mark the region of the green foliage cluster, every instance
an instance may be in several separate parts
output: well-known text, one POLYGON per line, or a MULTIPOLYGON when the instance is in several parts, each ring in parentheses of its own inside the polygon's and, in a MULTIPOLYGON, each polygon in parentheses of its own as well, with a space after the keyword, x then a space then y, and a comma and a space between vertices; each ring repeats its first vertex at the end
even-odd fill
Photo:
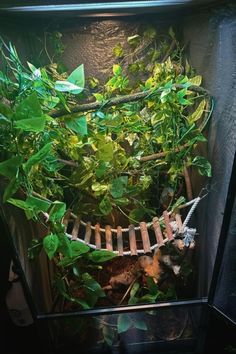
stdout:
MULTIPOLYGON (((24 210, 28 219, 33 219, 45 224, 45 215, 48 215, 47 225, 50 225, 50 233, 42 240, 34 240, 28 256, 33 257, 43 246, 50 259, 54 259, 61 270, 56 282, 61 294, 71 301, 79 304, 84 308, 94 307, 99 296, 104 296, 102 289, 87 269, 101 267, 100 263, 112 258, 114 253, 103 254, 99 251, 91 252, 87 245, 68 240, 61 221, 68 207, 87 220, 103 222, 109 216, 113 221, 117 212, 126 216, 127 222, 134 223, 158 214, 163 206, 170 208, 185 191, 183 185, 183 172, 186 167, 196 167, 201 175, 211 176, 211 168, 209 163, 203 156, 195 156, 194 150, 198 143, 207 141, 202 132, 206 123, 208 111, 206 94, 196 89, 201 85, 201 77, 195 74, 188 62, 183 60, 183 51, 172 30, 165 39, 159 40, 155 29, 149 28, 141 35, 135 35, 126 39, 130 49, 126 52, 119 42, 113 50, 116 62, 113 66, 111 75, 103 86, 96 78, 89 78, 86 85, 83 63, 69 74, 59 64, 51 62, 49 65, 39 68, 30 63, 23 64, 15 48, 10 42, 8 46, 2 39, 0 51, 3 69, 0 73, 0 139, 1 143, 0 166, 0 175, 8 181, 3 197, 4 202, 10 203, 24 210), (81 111, 75 108, 83 103, 90 92, 97 104, 95 109, 81 111), (74 285, 81 297, 73 295, 66 281, 68 274, 72 276, 74 285), (161 157, 143 162, 142 157, 160 153, 161 157), (128 97, 141 92, 144 96, 136 100, 128 97), (126 102, 119 103, 119 96, 127 96, 126 102), (24 197, 18 199, 15 194, 19 191, 23 192, 24 197), (167 204, 163 200, 166 195, 171 196, 167 204), (172 52, 168 51, 173 42, 174 46, 172 52), (115 97, 117 102, 112 104, 115 97)), ((135 295, 130 298, 135 302, 135 295)))

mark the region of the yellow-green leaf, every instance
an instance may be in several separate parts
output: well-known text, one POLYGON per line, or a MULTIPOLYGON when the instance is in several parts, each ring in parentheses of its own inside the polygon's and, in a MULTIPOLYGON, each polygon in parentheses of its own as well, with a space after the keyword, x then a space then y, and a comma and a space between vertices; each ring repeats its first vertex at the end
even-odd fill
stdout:
POLYGON ((193 85, 200 86, 202 81, 202 76, 198 75, 194 77, 189 79, 188 81, 193 85))
POLYGON ((204 110, 206 105, 206 101, 205 99, 201 101, 197 108, 188 118, 189 123, 192 124, 196 121, 199 120, 204 112, 204 110))

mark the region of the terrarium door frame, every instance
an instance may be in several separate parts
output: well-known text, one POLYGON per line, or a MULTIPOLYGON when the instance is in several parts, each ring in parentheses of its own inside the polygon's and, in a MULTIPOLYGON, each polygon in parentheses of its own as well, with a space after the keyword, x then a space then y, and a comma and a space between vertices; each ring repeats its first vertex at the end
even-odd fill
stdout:
MULTIPOLYGON (((224 313, 225 304, 216 300, 216 292, 220 290, 224 293, 225 290, 222 273, 219 271, 225 261, 225 252, 228 252, 227 256, 230 260, 232 256, 228 243, 228 234, 232 235, 232 225, 233 221, 232 216, 235 210, 233 204, 235 200, 235 185, 236 163, 234 157, 234 164, 231 160, 227 166, 226 177, 221 179, 220 182, 225 183, 224 188, 228 190, 226 204, 223 203, 224 209, 220 211, 213 211, 217 213, 224 212, 224 217, 222 224, 222 230, 219 240, 217 256, 214 261, 215 263, 209 296, 200 296, 196 299, 181 301, 161 302, 154 304, 140 304, 132 306, 119 306, 107 308, 103 308, 62 313, 46 313, 38 310, 34 296, 32 293, 32 287, 29 287, 29 280, 19 256, 19 251, 13 241, 14 235, 9 230, 9 225, 7 225, 5 216, 2 214, 2 219, 5 224, 5 232, 8 236, 11 243, 11 248, 13 252, 13 259, 17 268, 33 320, 42 328, 47 324, 50 329, 53 321, 63 321, 67 319, 88 318, 110 315, 131 314, 142 314, 148 311, 163 311, 171 309, 183 309, 187 312, 189 308, 192 314, 196 314, 197 328, 194 338, 188 339, 184 338, 175 342, 172 348, 170 348, 170 342, 166 341, 150 343, 150 348, 154 351, 159 346, 165 353, 170 349, 180 349, 182 353, 184 348, 186 352, 202 353, 204 346, 204 338, 207 328, 207 314, 211 311, 215 311, 222 314, 235 324, 235 318, 230 315, 230 311, 224 313), (230 182, 228 177, 231 173, 231 168, 233 164, 231 179, 230 182)), ((148 344, 140 341, 126 347, 129 353, 138 353, 142 351, 144 346, 148 344)), ((204 257, 207 257, 208 248, 204 248, 204 257)), ((235 274, 230 272, 232 278, 228 280, 231 283, 235 274)), ((123 338, 123 346, 127 342, 127 338, 123 338)), ((211 219, 214 219, 214 214, 211 210, 211 219)), ((234 290, 228 295, 232 298, 234 290)), ((214 151, 214 140, 211 147, 214 151)), ((37 276, 37 269, 33 274, 37 276)), ((216 50, 215 55, 219 55, 216 50)), ((37 282, 37 277, 33 280, 37 282)), ((7 10, 8 15, 11 12, 7 10)), ((226 129, 227 125, 222 128, 226 129)), ((18 223, 18 227, 22 226, 18 223)), ((227 263, 223 268, 227 267, 227 263)))

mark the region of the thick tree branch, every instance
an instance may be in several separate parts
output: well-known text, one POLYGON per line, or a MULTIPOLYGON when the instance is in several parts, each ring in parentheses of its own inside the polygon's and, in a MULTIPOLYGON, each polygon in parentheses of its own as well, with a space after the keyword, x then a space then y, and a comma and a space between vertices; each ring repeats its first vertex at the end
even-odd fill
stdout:
MULTIPOLYGON (((85 103, 80 105, 73 108, 71 108, 71 112, 69 114, 67 110, 63 110, 52 112, 51 115, 53 117, 60 117, 64 115, 68 115, 79 112, 84 112, 93 111, 105 106, 105 107, 109 107, 114 106, 125 103, 136 101, 140 99, 144 99, 147 98, 152 95, 159 94, 164 91, 164 87, 154 90, 149 90, 135 93, 127 95, 120 96, 112 98, 104 102, 95 102, 85 103)), ((199 86, 193 85, 189 87, 188 86, 188 91, 193 91, 193 92, 205 95, 209 95, 209 92, 205 89, 199 86)), ((185 86, 180 84, 176 84, 173 86, 177 89, 181 89, 185 88, 185 86)))

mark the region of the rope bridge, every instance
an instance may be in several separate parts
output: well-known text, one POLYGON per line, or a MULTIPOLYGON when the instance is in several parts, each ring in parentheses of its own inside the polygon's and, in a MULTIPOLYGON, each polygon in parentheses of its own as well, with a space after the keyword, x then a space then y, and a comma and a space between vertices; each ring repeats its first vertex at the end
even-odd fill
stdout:
POLYGON ((128 228, 123 228, 119 226, 115 229, 108 225, 103 228, 102 229, 98 223, 94 226, 89 222, 85 222, 80 219, 80 217, 68 211, 64 217, 63 222, 67 233, 67 237, 72 240, 76 240, 88 245, 91 249, 112 251, 120 256, 130 255, 134 255, 150 253, 157 248, 163 246, 167 241, 172 241, 176 238, 183 240, 185 246, 190 246, 194 244, 194 238, 196 234, 196 229, 190 228, 187 226, 194 211, 200 201, 203 197, 198 196, 198 197, 179 207, 180 208, 191 207, 184 221, 182 222, 181 214, 166 211, 165 210, 160 218, 154 217, 150 223, 140 222, 139 226, 130 225, 128 228), (140 249, 137 244, 137 234, 141 235, 142 245, 140 249), (81 224, 85 231, 84 238, 80 238, 79 235, 81 224), (154 233, 154 243, 152 246, 149 234, 150 232, 154 233), (130 250, 124 250, 124 242, 128 239, 129 243, 127 248, 130 250), (68 231, 72 221, 73 226, 71 234, 68 231), (164 230, 161 229, 161 223, 164 224, 164 230), (128 234, 128 238, 123 236, 128 234), (104 243, 105 248, 101 248, 104 243))

